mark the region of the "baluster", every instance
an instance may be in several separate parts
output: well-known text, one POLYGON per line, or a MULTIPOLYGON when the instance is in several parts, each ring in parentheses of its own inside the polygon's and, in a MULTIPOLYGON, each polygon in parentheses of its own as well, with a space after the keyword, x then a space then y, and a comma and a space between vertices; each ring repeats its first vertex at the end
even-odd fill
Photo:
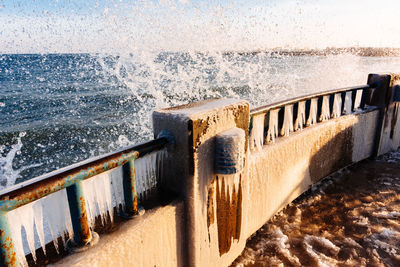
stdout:
POLYGON ((336 96, 335 94, 331 94, 330 96, 329 94, 329 103, 330 117, 333 118, 334 118, 334 103, 335 105, 336 96))
POLYGON ((278 114, 278 137, 279 135, 283 136, 282 132, 284 129, 284 119, 285 111, 285 107, 283 107, 279 109, 278 114))
POLYGON ((358 90, 354 90, 351 92, 352 96, 351 94, 352 103, 351 112, 355 111, 358 107, 357 103, 356 105, 357 98, 357 94, 358 90))
POLYGON ((305 106, 305 101, 301 101, 294 104, 294 109, 293 113, 295 117, 296 116, 294 119, 295 123, 294 129, 295 131, 303 129, 303 127, 306 123, 305 106))
POLYGON ((305 116, 306 124, 304 125, 309 126, 309 120, 311 113, 311 101, 312 103, 311 99, 307 99, 309 100, 306 100, 305 105, 305 116))
POLYGON ((345 110, 346 96, 346 92, 342 92, 341 95, 341 101, 342 99, 341 105, 342 103, 341 108, 341 114, 345 114, 345 110))
POLYGON ((364 89, 363 88, 360 102, 360 107, 361 109, 365 109, 366 102, 368 94, 370 89, 368 88, 364 89))
POLYGON ((310 100, 309 109, 309 115, 307 119, 307 126, 313 125, 313 124, 317 123, 318 104, 318 99, 316 98, 314 98, 310 100))
POLYGON ((136 185, 135 174, 134 160, 138 157, 138 153, 137 153, 135 158, 134 158, 130 160, 122 167, 123 169, 123 185, 124 193, 125 207, 125 211, 120 215, 125 218, 130 218, 134 216, 139 214, 137 195, 136 185))
POLYGON ((284 108, 284 114, 283 123, 280 134, 282 135, 280 136, 289 136, 290 132, 293 132, 294 129, 293 124, 293 105, 285 105, 284 108))
POLYGON ((79 251, 80 250, 93 245, 97 243, 99 238, 97 233, 90 230, 87 214, 86 208, 85 197, 84 197, 82 181, 79 181, 74 184, 66 188, 71 218, 74 234, 73 239, 70 239, 68 243, 70 249, 79 251))
POLYGON ((267 128, 266 142, 264 143, 274 143, 275 141, 275 139, 278 135, 278 114, 280 109, 278 108, 279 109, 270 110, 268 111, 267 116, 267 121, 268 129, 267 128))
POLYGON ((352 99, 353 93, 351 91, 347 91, 349 92, 346 92, 345 97, 345 106, 344 110, 345 114, 351 114, 352 112, 353 105, 353 101, 352 99))

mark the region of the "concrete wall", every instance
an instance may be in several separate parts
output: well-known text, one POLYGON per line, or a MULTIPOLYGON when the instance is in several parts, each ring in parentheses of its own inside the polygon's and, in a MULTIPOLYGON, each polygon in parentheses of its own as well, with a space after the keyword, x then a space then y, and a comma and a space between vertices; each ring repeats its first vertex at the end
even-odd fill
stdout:
POLYGON ((299 132, 295 132, 289 137, 282 137, 277 139, 275 144, 265 146, 259 151, 255 150, 250 155, 249 179, 246 181, 248 190, 244 202, 247 220, 246 225, 246 236, 249 236, 259 229, 262 225, 278 211, 288 204, 316 182, 333 172, 348 165, 366 158, 372 155, 374 146, 374 139, 379 111, 373 110, 366 113, 349 115, 317 124, 306 128, 299 132))
POLYGON ((185 258, 184 237, 184 206, 182 202, 174 202, 164 207, 159 207, 148 211, 143 215, 121 224, 117 230, 111 233, 101 236, 98 244, 83 252, 72 254, 53 265, 57 266, 80 266, 84 267, 91 266, 101 267, 126 266, 153 266, 165 267, 186 266, 184 262, 185 258))
POLYGON ((156 111, 153 115, 153 123, 155 137, 163 130, 169 131, 175 138, 175 145, 168 148, 169 158, 165 162, 161 187, 165 193, 178 193, 184 202, 176 202, 168 206, 147 211, 145 215, 123 224, 120 230, 101 238, 99 244, 82 254, 75 254, 63 260, 59 265, 133 266, 228 266, 243 250, 246 240, 277 212, 306 190, 313 184, 334 171, 366 158, 397 148, 400 144, 400 118, 397 114, 399 105, 393 103, 393 87, 400 79, 394 75, 369 75, 368 84, 379 82, 379 86, 368 97, 367 104, 376 106, 363 111, 318 123, 292 133, 288 136, 277 138, 275 144, 268 144, 250 151, 249 146, 249 126, 250 118, 249 105, 246 101, 230 99, 224 100, 213 99, 183 106, 156 111), (243 167, 230 174, 219 174, 215 172, 216 136, 238 127, 240 133, 245 133, 244 141, 238 145, 243 152, 243 167))

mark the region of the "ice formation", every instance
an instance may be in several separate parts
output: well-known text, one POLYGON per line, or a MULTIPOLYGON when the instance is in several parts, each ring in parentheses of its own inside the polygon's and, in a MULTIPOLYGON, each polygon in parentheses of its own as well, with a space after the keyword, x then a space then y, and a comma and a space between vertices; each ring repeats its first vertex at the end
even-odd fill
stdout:
POLYGON ((252 129, 250 139, 250 147, 253 151, 254 148, 256 148, 260 151, 262 147, 264 142, 264 138, 265 118, 266 113, 261 113, 263 114, 254 115, 252 118, 252 129))
POLYGON ((319 121, 325 121, 330 119, 330 113, 329 100, 330 96, 328 94, 327 96, 323 96, 322 103, 321 114, 319 118, 319 121))
MULTIPOLYGON (((7 214, 16 251, 18 260, 22 266, 27 266, 26 255, 31 253, 36 262, 36 249, 42 248, 45 254, 45 244, 53 242, 57 251, 59 251, 58 238, 60 237, 66 245, 66 236, 73 238, 73 232, 66 190, 64 189, 11 211, 7 214)), ((82 182, 89 224, 92 229, 95 227, 95 220, 99 215, 103 225, 108 223, 109 217, 112 223, 114 216, 114 207, 118 209, 124 206, 123 184, 122 186, 123 176, 122 167, 121 166, 88 179, 82 182)), ((135 161, 135 168, 137 188, 137 192, 139 201, 144 201, 151 191, 155 190, 161 171, 163 161, 167 156, 166 150, 150 153, 135 161)))
POLYGON ((294 129, 295 131, 303 129, 303 127, 306 123, 305 112, 305 101, 302 101, 298 103, 297 117, 295 123, 294 129))
POLYGON ((270 110, 268 116, 269 116, 268 125, 268 129, 266 138, 266 142, 269 143, 273 143, 275 142, 275 138, 278 137, 278 114, 280 109, 273 109, 275 110, 270 110))
POLYGON ((307 118, 307 125, 312 125, 317 123, 317 120, 318 100, 317 98, 315 98, 311 99, 311 101, 309 114, 309 118, 307 118))
POLYGON ((342 94, 338 93, 334 95, 334 101, 333 105, 332 116, 333 118, 337 118, 341 116, 342 112, 342 100, 341 95, 342 94))
POLYGON ((284 119, 282 128, 280 133, 282 137, 283 136, 289 136, 289 132, 293 132, 294 128, 293 127, 293 105, 286 105, 284 108, 284 119))
POLYGON ((343 113, 346 114, 351 114, 352 112, 352 92, 346 92, 345 100, 344 109, 343 113))

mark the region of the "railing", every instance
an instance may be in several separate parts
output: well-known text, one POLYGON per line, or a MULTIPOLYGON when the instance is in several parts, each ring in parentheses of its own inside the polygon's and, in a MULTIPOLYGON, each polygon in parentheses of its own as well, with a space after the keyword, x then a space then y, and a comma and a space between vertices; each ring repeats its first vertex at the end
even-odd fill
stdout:
POLYGON ((125 148, 118 151, 85 161, 27 181, 6 189, 0 192, 0 245, 1 259, 0 266, 18 266, 18 261, 8 220, 7 213, 22 206, 64 189, 66 188, 73 231, 73 239, 69 239, 69 245, 75 247, 90 246, 98 236, 90 230, 87 213, 85 205, 85 197, 82 182, 87 179, 105 172, 112 169, 122 166, 123 170, 123 192, 125 204, 125 208, 123 212, 123 217, 129 217, 138 214, 138 202, 136 188, 134 161, 139 158, 151 152, 165 148, 169 141, 167 137, 163 137, 138 145, 125 148))
POLYGON ((297 131, 314 124, 334 118, 340 117, 344 114, 349 114, 357 110, 364 110, 373 93, 373 89, 379 84, 371 84, 326 91, 307 95, 256 108, 250 111, 250 149, 256 148, 260 149, 264 144, 274 143, 276 138, 280 136, 289 136, 291 132, 297 131))

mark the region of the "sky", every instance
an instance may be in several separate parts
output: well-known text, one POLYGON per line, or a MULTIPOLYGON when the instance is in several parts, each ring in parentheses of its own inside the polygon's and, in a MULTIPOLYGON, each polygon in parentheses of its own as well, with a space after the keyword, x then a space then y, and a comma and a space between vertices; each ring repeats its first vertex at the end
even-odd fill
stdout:
POLYGON ((120 0, 79 1, 75 0, 0 0, 0 53, 72 53, 83 52, 106 53, 126 53, 147 50, 166 50, 170 51, 193 50, 199 51, 214 50, 220 51, 233 50, 259 50, 278 47, 287 48, 313 48, 363 46, 384 47, 400 47, 400 1, 396 0, 278 0, 263 1, 255 0, 218 1, 170 0, 153 1, 149 0, 134 1, 120 0))

